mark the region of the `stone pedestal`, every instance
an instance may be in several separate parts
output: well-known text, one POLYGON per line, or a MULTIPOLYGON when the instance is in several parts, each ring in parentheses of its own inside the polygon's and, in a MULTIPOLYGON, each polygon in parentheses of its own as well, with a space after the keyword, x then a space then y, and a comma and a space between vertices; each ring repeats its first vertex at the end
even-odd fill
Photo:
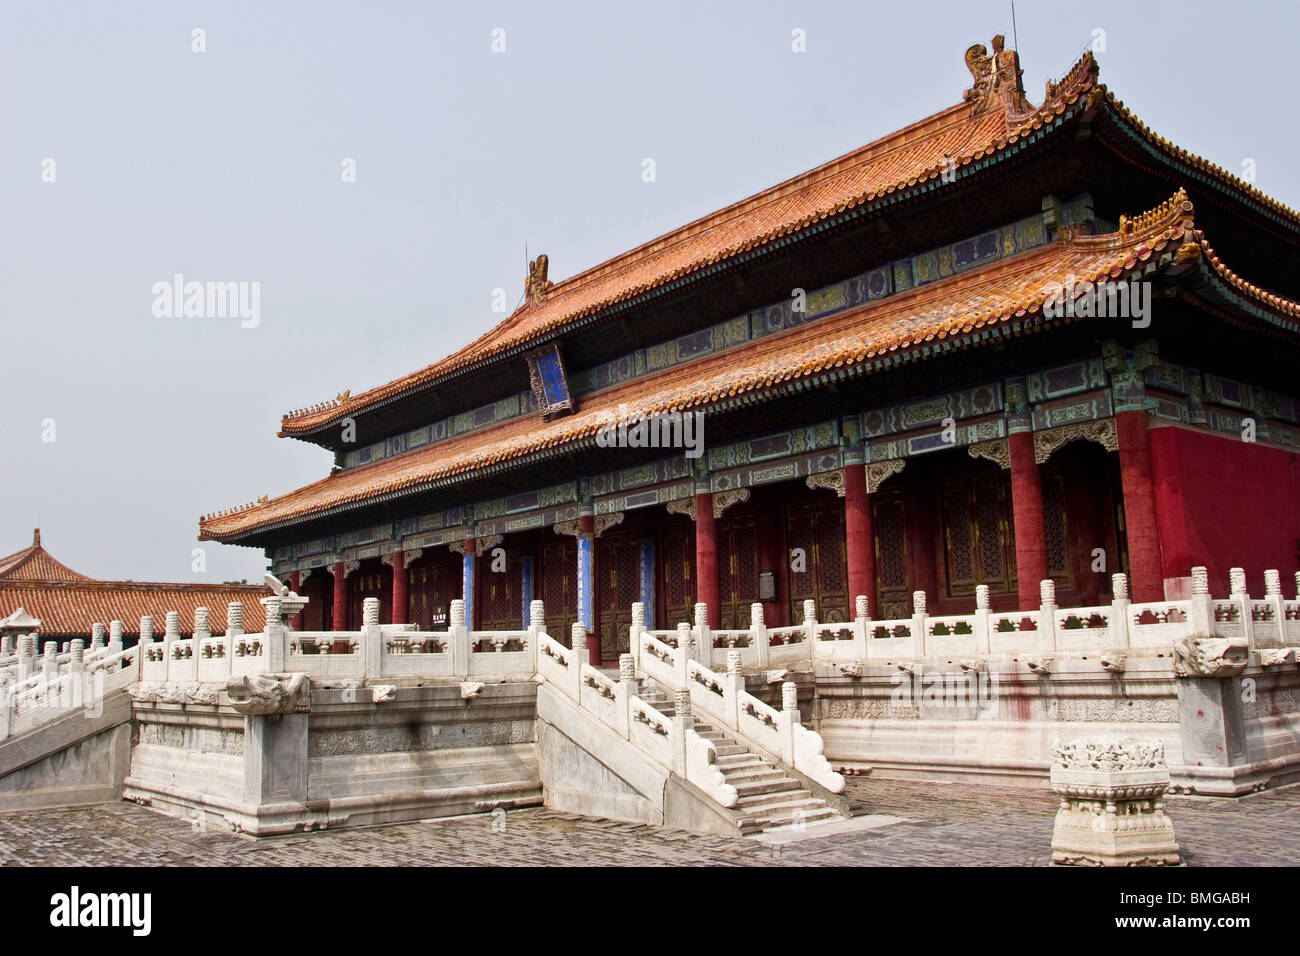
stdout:
POLYGON ((1182 863, 1171 822, 1165 813, 1163 801, 1170 779, 1162 743, 1148 744, 1135 740, 1117 741, 1082 741, 1053 745, 1054 758, 1050 772, 1051 788, 1062 797, 1052 837, 1052 858, 1054 864, 1084 866, 1170 866, 1182 863))

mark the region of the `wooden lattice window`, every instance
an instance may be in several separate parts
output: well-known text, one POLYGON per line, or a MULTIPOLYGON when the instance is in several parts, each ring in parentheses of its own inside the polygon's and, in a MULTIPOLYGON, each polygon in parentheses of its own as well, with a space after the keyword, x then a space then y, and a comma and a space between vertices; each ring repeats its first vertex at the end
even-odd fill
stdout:
POLYGON ((992 593, 1011 593, 1016 590, 1013 515, 1009 472, 956 476, 940 480, 940 491, 949 596, 973 595, 977 585, 986 584, 992 593))

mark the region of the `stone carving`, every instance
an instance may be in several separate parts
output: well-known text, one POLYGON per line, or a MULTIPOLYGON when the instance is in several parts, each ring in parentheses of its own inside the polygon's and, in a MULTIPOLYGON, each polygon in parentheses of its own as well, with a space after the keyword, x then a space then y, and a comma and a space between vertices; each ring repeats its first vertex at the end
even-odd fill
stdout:
POLYGON ((1031 658, 1026 660, 1026 664, 1032 673, 1042 676, 1049 676, 1052 670, 1054 663, 1054 658, 1050 657, 1042 657, 1040 658, 1031 658))
POLYGON ((1248 664, 1250 648, 1246 638, 1184 638, 1173 643, 1173 662, 1175 675, 1181 677, 1225 678, 1239 675, 1248 664))
POLYGON ((594 535, 598 537, 609 528, 622 523, 624 516, 624 512, 611 512, 604 514, 596 515, 594 519, 594 535))
POLYGON ((880 487, 889 477, 902 471, 906 463, 905 459, 893 459, 885 461, 871 462, 865 466, 865 483, 868 494, 872 494, 878 491, 880 487))
POLYGON ((294 674, 248 675, 238 679, 232 679, 226 685, 225 690, 233 708, 238 712, 247 716, 260 716, 310 712, 310 683, 307 673, 294 674))
POLYGON ((1276 649, 1263 649, 1259 651, 1261 665, 1266 667, 1292 663, 1296 660, 1294 648, 1280 648, 1276 649))
POLYGON ((1179 865, 1181 861, 1172 826, 1162 806, 1170 781, 1162 741, 1122 740, 1085 740, 1068 743, 1054 742, 1050 778, 1053 791, 1061 796, 1052 838, 1053 862, 1064 865, 1110 866, 1144 866, 1179 865))
POLYGON ((766 683, 771 684, 780 683, 786 680, 790 673, 788 670, 781 669, 779 670, 768 670, 766 673, 766 683))
POLYGON ((1034 433, 1034 445, 1035 461, 1039 464, 1045 463, 1055 451, 1069 442, 1080 439, 1096 442, 1108 451, 1118 451, 1118 439, 1114 419, 1102 419, 1102 420, 1074 423, 1034 433))
POLYGON ((486 686, 483 682, 468 681, 459 683, 460 696, 463 701, 477 697, 481 691, 486 686))
POLYGON ((1004 469, 1010 469, 1010 461, 1009 442, 1005 437, 972 444, 967 449, 970 458, 983 458, 993 462, 1004 469))
POLYGON ((142 682, 127 687, 128 691, 134 700, 139 703, 195 704, 216 705, 220 703, 220 695, 225 686, 221 683, 203 682, 142 682))
MULTIPOLYGON (((301 596, 291 590, 275 576, 268 572, 264 577, 265 582, 272 592, 270 597, 259 599, 268 611, 267 620, 271 620, 270 613, 274 599, 278 599, 279 603, 278 608, 279 622, 287 628, 292 619, 309 603, 309 599, 301 596)), ((240 624, 242 628, 242 606, 240 612, 240 624)))
POLYGON ((861 719, 865 720, 884 719, 919 719, 919 711, 913 703, 901 703, 888 698, 822 698, 822 710, 825 717, 833 719, 861 719))
POLYGON ((847 677, 856 678, 861 676, 863 672, 863 664, 859 661, 855 661, 843 664, 839 668, 842 675, 847 677))
POLYGON ((842 498, 846 496, 846 487, 843 469, 809 475, 806 479, 807 487, 814 490, 822 488, 835 492, 837 496, 842 498))
POLYGON ((396 696, 397 686, 388 684, 371 686, 371 698, 373 703, 380 703, 394 701, 396 696))
POLYGON ((1174 699, 1147 698, 1127 698, 1122 700, 1106 698, 1074 698, 1053 701, 1048 705, 1048 720, 1076 722, 1171 723, 1178 721, 1177 704, 1174 699))
POLYGON ((1103 653, 1099 659, 1100 666, 1105 670, 1112 673, 1122 674, 1126 671, 1127 665, 1127 657, 1124 653, 1103 653))
POLYGON ((987 665, 985 661, 977 659, 967 659, 959 661, 959 665, 963 672, 978 674, 986 671, 987 665))

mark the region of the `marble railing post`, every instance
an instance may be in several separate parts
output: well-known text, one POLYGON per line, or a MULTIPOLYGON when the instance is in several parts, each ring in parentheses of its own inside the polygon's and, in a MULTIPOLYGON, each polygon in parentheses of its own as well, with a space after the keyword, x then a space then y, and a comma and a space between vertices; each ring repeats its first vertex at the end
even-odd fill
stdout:
MULTIPOLYGON (((361 630, 359 651, 362 656, 363 676, 377 678, 382 676, 383 643, 384 637, 379 623, 380 603, 378 598, 363 598, 361 630)), ((454 670, 455 662, 453 653, 453 673, 458 675, 468 673, 467 654, 465 671, 454 670)))
POLYGON ((780 756, 786 764, 793 767, 795 763, 794 726, 800 722, 800 713, 798 708, 797 687, 793 681, 784 681, 781 686, 782 696, 782 707, 778 721, 780 756))
POLYGON ((976 585, 976 603, 974 627, 974 634, 977 654, 991 654, 990 619, 990 602, 989 589, 987 585, 976 585))
POLYGON ((757 665, 761 668, 766 669, 770 660, 770 638, 765 623, 763 603, 758 602, 751 603, 750 643, 754 651, 757 665))
POLYGON ((811 661, 814 652, 817 620, 816 603, 814 599, 805 599, 802 606, 803 610, 803 626, 805 630, 808 649, 811 661))
POLYGON ((1040 583, 1040 608, 1038 616, 1039 638, 1039 645, 1042 650, 1049 651, 1055 651, 1057 642, 1055 614, 1058 609, 1056 601, 1055 586, 1053 579, 1042 579, 1040 583))
POLYGON ((105 647, 105 626, 101 623, 93 623, 92 626, 90 648, 92 652, 99 650, 105 647))
POLYGON ((529 609, 529 628, 533 634, 529 642, 530 668, 533 673, 537 672, 538 664, 539 642, 537 635, 546 634, 545 613, 544 601, 540 599, 535 599, 530 602, 529 609))
POLYGON ((56 640, 45 641, 41 663, 42 682, 49 686, 58 676, 58 666, 57 659, 58 649, 56 640))
POLYGON ((1285 600, 1282 592, 1280 574, 1277 569, 1269 569, 1264 572, 1266 599, 1269 603, 1277 628, 1279 639, 1279 646, 1285 646, 1286 640, 1286 613, 1285 600))
POLYGON ((632 621, 629 630, 629 648, 633 663, 634 671, 640 670, 642 635, 646 629, 645 622, 645 604, 639 601, 632 603, 631 612, 632 621))
POLYGON ((80 639, 75 639, 70 642, 69 660, 67 669, 68 679, 64 686, 62 695, 64 706, 71 707, 81 706, 86 703, 84 695, 85 675, 84 655, 85 651, 85 642, 80 639))
POLYGON ((632 654, 624 653, 619 656, 619 681, 615 686, 615 709, 616 729, 622 738, 630 739, 631 722, 630 711, 630 697, 637 692, 635 661, 632 654))
POLYGON ((122 620, 112 620, 110 624, 108 648, 108 654, 118 653, 124 649, 124 635, 123 637, 124 626, 122 620))
POLYGON ((745 682, 742 670, 742 653, 738 650, 732 649, 727 651, 727 670, 721 681, 723 690, 723 713, 725 726, 738 731, 739 723, 739 697, 745 690, 745 682))
POLYGON ((1110 622, 1112 631, 1119 647, 1128 647, 1130 643, 1130 601, 1127 575, 1121 572, 1112 575, 1112 608, 1110 622))
POLYGON ((448 640, 451 657, 451 674, 456 675, 468 675, 469 667, 470 643, 466 612, 466 604, 464 599, 455 599, 450 602, 448 640))
POLYGON ((140 619, 138 645, 142 647, 152 643, 153 641, 153 629, 154 623, 152 615, 143 615, 140 619))
POLYGON ((870 604, 868 596, 859 594, 855 599, 855 615, 853 625, 853 631, 854 659, 864 662, 867 660, 867 637, 870 619, 870 604))
POLYGON ((575 703, 581 704, 582 679, 582 664, 588 662, 587 633, 581 622, 575 622, 571 628, 571 648, 572 652, 569 656, 568 665, 570 684, 570 693, 575 703))
POLYGON ((18 636, 18 681, 21 682, 27 679, 32 674, 34 667, 35 637, 30 634, 18 636))
POLYGON ((165 642, 172 642, 180 639, 179 620, 179 612, 175 611, 167 611, 165 621, 165 630, 163 640, 165 642))
POLYGON ((691 658, 693 649, 692 644, 693 638, 691 626, 683 622, 678 624, 678 647, 674 657, 674 679, 676 688, 688 687, 689 673, 688 663, 691 658))
POLYGON ((695 723, 691 708, 691 693, 688 685, 674 691, 674 715, 672 719, 672 751, 673 771, 683 778, 687 778, 687 732, 693 729, 695 723))
MULTIPOLYGON (((1208 584, 1208 572, 1205 566, 1191 567, 1192 590, 1189 615, 1190 637, 1213 637, 1215 633, 1215 622, 1212 599, 1208 584)), ((1126 614, 1126 624, 1128 619, 1126 614)))
POLYGON ((6 657, 13 656, 16 652, 15 639, 13 634, 5 634, 0 639, 0 657, 6 657))
POLYGON ((228 603, 227 614, 226 634, 227 638, 236 638, 244 634, 243 617, 243 602, 233 601, 228 603))
POLYGON ((703 602, 697 602, 694 606, 694 626, 693 635, 695 655, 695 659, 706 666, 710 666, 713 641, 709 620, 709 606, 703 602))
POLYGON ((1249 646, 1254 647, 1254 636, 1253 617, 1244 568, 1234 567, 1229 570, 1231 598, 1239 607, 1242 626, 1242 632, 1247 641, 1249 646))
POLYGON ((287 641, 288 635, 282 621, 282 605, 279 595, 273 595, 264 600, 266 622, 264 630, 263 651, 263 673, 284 673, 287 660, 287 641))
POLYGON ((925 657, 927 650, 927 624, 926 595, 923 590, 913 591, 913 603, 912 630, 914 656, 920 658, 925 657))

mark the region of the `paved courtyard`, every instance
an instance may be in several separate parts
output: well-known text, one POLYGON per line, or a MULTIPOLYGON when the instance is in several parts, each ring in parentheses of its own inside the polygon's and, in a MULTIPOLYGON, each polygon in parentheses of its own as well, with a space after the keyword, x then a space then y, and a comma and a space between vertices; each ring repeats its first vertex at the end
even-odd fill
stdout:
MULTIPOLYGON (((124 802, 73 810, 28 811, 0 816, 0 864, 11 865, 278 865, 717 865, 732 866, 813 865, 1047 865, 1055 801, 1048 791, 851 777, 850 794, 870 806, 871 817, 769 839, 700 837, 685 832, 581 818, 540 808, 438 821, 257 839, 228 833, 196 831, 191 825, 124 802)), ((1175 798, 1167 804, 1185 860, 1189 865, 1296 865, 1300 860, 1300 786, 1231 802, 1175 798)))

